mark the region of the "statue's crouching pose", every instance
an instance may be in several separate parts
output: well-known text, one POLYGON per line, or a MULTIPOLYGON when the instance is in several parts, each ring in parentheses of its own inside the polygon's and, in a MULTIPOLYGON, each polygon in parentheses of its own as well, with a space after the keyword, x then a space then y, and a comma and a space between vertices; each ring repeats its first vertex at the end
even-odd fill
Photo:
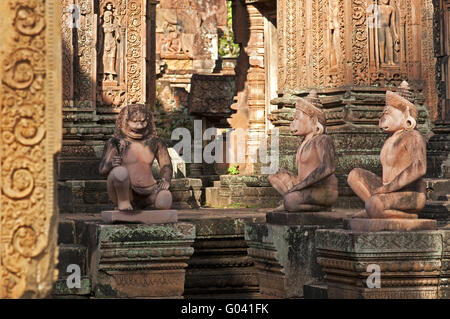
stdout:
POLYGON ((311 103, 310 100, 318 100, 316 91, 312 91, 306 99, 299 98, 296 103, 296 111, 290 129, 293 134, 299 136, 306 136, 298 150, 296 156, 296 161, 298 168, 298 176, 285 169, 281 169, 275 174, 269 175, 268 179, 271 184, 283 197, 283 204, 273 210, 273 212, 280 211, 287 211, 291 212, 302 211, 319 211, 329 208, 337 200, 338 194, 338 182, 335 175, 334 144, 332 138, 324 134, 325 126, 325 117, 322 111, 311 103))
POLYGON ((348 177, 348 183, 356 194, 365 202, 365 210, 352 217, 386 219, 418 218, 417 213, 425 207, 426 195, 426 185, 422 178, 426 172, 426 146, 423 136, 415 129, 417 116, 416 106, 395 92, 387 91, 386 96, 386 105, 378 126, 385 131, 393 134, 386 140, 381 151, 380 156, 383 172, 382 178, 366 170, 358 168, 352 170, 348 177))
POLYGON ((159 138, 153 135, 151 112, 143 105, 133 104, 122 109, 117 119, 114 136, 106 143, 100 165, 100 175, 107 176, 107 189, 109 197, 119 211, 138 209, 170 209, 172 202, 172 196, 169 190, 172 174, 172 168, 171 159, 166 148, 159 138), (152 164, 156 158, 160 167, 160 181, 156 181, 152 173, 152 164))

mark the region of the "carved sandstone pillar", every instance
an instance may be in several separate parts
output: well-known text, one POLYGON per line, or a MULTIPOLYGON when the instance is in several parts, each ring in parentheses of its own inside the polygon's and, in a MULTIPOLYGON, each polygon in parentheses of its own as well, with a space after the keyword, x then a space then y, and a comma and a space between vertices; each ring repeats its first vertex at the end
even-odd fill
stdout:
POLYGON ((247 10, 249 17, 249 26, 250 34, 247 48, 246 49, 249 59, 249 68, 247 76, 248 98, 248 107, 249 121, 247 150, 246 161, 248 163, 246 167, 248 173, 254 172, 254 165, 258 157, 258 150, 262 140, 265 136, 265 80, 264 57, 264 17, 254 5, 247 5, 247 10))
POLYGON ((0 157, 1 187, 0 213, 1 217, 0 230, 0 298, 45 297, 50 291, 57 274, 55 267, 57 260, 57 211, 55 207, 54 159, 55 153, 59 151, 61 142, 61 99, 62 95, 61 44, 61 0, 6 0, 0 2, 0 29, 2 33, 0 44, 1 77, 0 88, 1 109, 0 136, 1 153, 0 157))

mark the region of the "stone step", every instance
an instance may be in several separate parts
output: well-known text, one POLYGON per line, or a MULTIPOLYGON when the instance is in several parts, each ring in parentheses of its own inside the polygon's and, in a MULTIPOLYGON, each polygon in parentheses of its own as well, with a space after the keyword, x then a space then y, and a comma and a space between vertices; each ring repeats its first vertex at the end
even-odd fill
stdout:
POLYGON ((87 249, 85 246, 74 244, 60 244, 58 247, 59 251, 58 258, 58 263, 57 267, 58 271, 58 278, 63 279, 72 273, 67 271, 69 265, 77 265, 80 269, 81 275, 86 275, 86 255, 87 249))
POLYGON ((447 201, 449 200, 450 188, 450 179, 425 179, 425 180, 427 187, 427 199, 435 201, 447 201))
POLYGON ((419 213, 419 218, 429 219, 433 219, 437 220, 439 224, 441 224, 450 221, 450 201, 428 201, 425 206, 423 210, 419 213))
POLYGON ((209 207, 214 207, 218 208, 222 207, 226 207, 230 205, 230 198, 227 196, 220 196, 220 188, 218 187, 209 187, 205 188, 205 205, 209 207))
POLYGON ((327 288, 328 288, 326 283, 313 283, 315 284, 310 284, 304 285, 304 289, 303 290, 305 299, 328 299, 328 297, 327 288))
POLYGON ((75 236, 76 236, 75 226, 75 222, 72 220, 68 220, 60 219, 58 225, 58 245, 63 244, 75 244, 76 242, 75 236))

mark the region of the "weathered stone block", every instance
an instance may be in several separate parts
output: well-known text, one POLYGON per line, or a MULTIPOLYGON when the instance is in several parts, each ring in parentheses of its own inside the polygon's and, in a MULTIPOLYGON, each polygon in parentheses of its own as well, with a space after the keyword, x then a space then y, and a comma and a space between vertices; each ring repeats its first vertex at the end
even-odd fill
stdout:
POLYGON ((429 231, 408 231, 362 232, 338 229, 317 230, 316 235, 317 260, 326 274, 329 298, 400 299, 408 298, 431 299, 437 298, 440 279, 442 247, 442 235, 439 230, 429 231), (380 288, 368 288, 368 277, 374 273, 368 265, 375 265, 375 271, 379 266, 380 274, 380 288))
POLYGON ((82 276, 80 279, 80 288, 70 288, 67 284, 67 279, 60 279, 55 282, 52 293, 52 297, 60 298, 62 296, 66 296, 72 298, 75 296, 89 296, 91 292, 91 282, 90 278, 86 276, 82 276))
POLYGON ((58 245, 63 244, 74 244, 75 242, 75 223, 71 220, 61 220, 58 225, 58 245))
POLYGON ((328 299, 327 286, 326 284, 309 284, 304 286, 304 298, 307 299, 328 299))
POLYGON ((450 224, 441 230, 443 245, 442 262, 440 278, 439 291, 439 298, 444 299, 450 299, 450 224))
POLYGON ((323 278, 324 274, 316 262, 315 233, 318 229, 325 228, 342 227, 343 219, 348 215, 344 212, 291 213, 280 213, 266 214, 267 223, 247 223, 245 230, 245 238, 249 246, 248 253, 252 258, 258 271, 260 294, 265 297, 272 298, 295 298, 304 297, 304 285, 319 281, 323 278))
POLYGON ((187 223, 178 223, 174 224, 154 225, 109 225, 93 224, 90 228, 90 241, 93 245, 89 272, 92 279, 92 285, 94 296, 98 298, 145 298, 182 298, 184 290, 185 272, 187 261, 194 251, 192 246, 195 236, 195 226, 187 223))
POLYGON ((258 295, 258 284, 253 260, 247 254, 247 244, 244 238, 244 226, 246 222, 259 222, 264 221, 264 213, 259 211, 244 209, 227 210, 215 209, 202 209, 200 210, 183 211, 179 212, 179 219, 194 224, 196 228, 196 239, 194 245, 194 253, 188 262, 189 266, 186 271, 185 296, 191 298, 251 298, 258 295))
POLYGON ((59 244, 58 264, 57 266, 59 279, 63 279, 67 277, 70 273, 67 273, 67 267, 72 264, 74 264, 80 267, 81 275, 86 275, 86 247, 79 245, 69 244, 59 244))

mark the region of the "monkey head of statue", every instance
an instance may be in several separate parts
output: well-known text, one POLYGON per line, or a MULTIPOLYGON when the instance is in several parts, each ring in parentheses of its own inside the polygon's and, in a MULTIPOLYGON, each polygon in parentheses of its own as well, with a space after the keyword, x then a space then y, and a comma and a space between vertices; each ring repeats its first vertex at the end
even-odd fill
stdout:
POLYGON ((293 120, 290 125, 290 129, 293 135, 300 136, 312 135, 313 136, 323 134, 325 131, 326 123, 326 119, 324 114, 322 110, 315 105, 319 104, 314 102, 317 100, 318 102, 317 92, 313 90, 306 98, 298 98, 296 101, 296 109, 293 120))
POLYGON ((127 137, 135 140, 139 140, 147 138, 151 135, 155 135, 155 131, 153 125, 154 121, 152 112, 143 104, 130 104, 122 109, 119 115, 117 120, 115 129, 114 136, 118 138, 123 138, 127 137))
POLYGON ((417 115, 418 113, 415 105, 397 93, 390 91, 386 91, 386 105, 384 109, 381 117, 379 121, 379 128, 386 132, 393 133, 402 130, 413 130, 416 126, 417 115))

